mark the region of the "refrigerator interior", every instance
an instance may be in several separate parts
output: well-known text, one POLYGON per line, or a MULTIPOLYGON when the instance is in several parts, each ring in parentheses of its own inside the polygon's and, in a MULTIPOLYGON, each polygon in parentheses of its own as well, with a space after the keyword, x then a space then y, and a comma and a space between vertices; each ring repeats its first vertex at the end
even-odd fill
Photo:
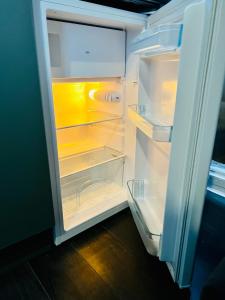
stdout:
POLYGON ((159 29, 147 36, 148 42, 155 43, 155 36, 163 42, 159 51, 139 51, 135 54, 133 43, 139 41, 138 37, 144 26, 134 25, 127 27, 123 25, 114 32, 112 28, 108 31, 114 43, 121 43, 116 46, 120 51, 107 51, 107 44, 103 46, 106 56, 94 55, 95 45, 99 49, 99 33, 109 29, 103 26, 102 28, 63 22, 59 24, 55 21, 47 20, 50 36, 48 34, 52 77, 52 96, 56 134, 58 163, 60 179, 60 200, 63 222, 63 228, 69 237, 87 228, 86 224, 96 224, 105 212, 112 210, 123 203, 125 208, 128 200, 136 223, 145 244, 147 239, 147 249, 151 254, 159 255, 159 247, 160 237, 162 233, 169 161, 178 74, 179 56, 178 48, 180 39, 180 26, 176 26, 171 30, 170 26, 166 26, 166 39, 161 39, 165 34, 164 27, 159 29), (89 45, 88 41, 77 46, 76 39, 72 39, 76 35, 75 27, 81 37, 84 29, 87 35, 90 27, 98 38, 89 45), (117 59, 119 63, 110 68, 110 52, 112 56, 112 62, 117 59), (122 51, 121 40, 124 40, 124 52, 122 51), (56 44, 60 46, 59 52, 55 48, 56 44), (85 74, 82 65, 85 61, 85 74), (95 70, 98 61, 99 71, 95 70), (128 189, 131 193, 131 198, 127 193, 128 189), (88 54, 89 60, 84 60, 88 54), (74 231, 78 227, 82 229, 74 231), (68 43, 62 45, 63 41, 68 43), (94 218, 95 222, 90 223, 94 218))
POLYGON ((139 60, 139 81, 137 103, 129 106, 128 111, 128 117, 130 122, 136 127, 135 162, 134 180, 128 181, 128 186, 132 196, 131 201, 131 206, 135 221, 148 251, 152 254, 158 255, 159 249, 160 236, 163 230, 163 224, 165 203, 167 187, 167 183, 172 135, 173 120, 176 101, 176 96, 179 62, 179 53, 176 52, 172 53, 167 53, 145 57, 141 56, 139 60))
POLYGON ((64 230, 69 230, 110 209, 126 201, 126 192, 123 186, 123 173, 125 157, 124 152, 124 130, 123 113, 124 109, 123 96, 123 86, 120 78, 113 78, 109 79, 101 78, 91 78, 69 82, 53 80, 52 87, 57 143, 59 166, 64 230))

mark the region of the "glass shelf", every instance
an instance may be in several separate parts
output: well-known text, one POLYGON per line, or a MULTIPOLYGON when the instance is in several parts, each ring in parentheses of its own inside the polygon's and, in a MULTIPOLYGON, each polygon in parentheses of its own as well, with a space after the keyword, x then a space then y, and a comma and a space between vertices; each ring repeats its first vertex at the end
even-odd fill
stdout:
POLYGON ((76 138, 78 139, 74 139, 74 142, 66 144, 58 144, 58 156, 59 160, 83 153, 90 151, 90 150, 100 148, 104 146, 104 144, 89 136, 84 136, 86 137, 82 139, 76 138))
POLYGON ((164 123, 160 123, 158 124, 154 121, 144 105, 130 105, 128 108, 128 117, 133 124, 138 128, 146 135, 150 138, 155 141, 164 142, 170 142, 171 140, 172 130, 172 126, 164 123))
POLYGON ((69 156, 62 159, 61 158, 59 162, 60 174, 60 178, 61 178, 89 169, 108 162, 118 159, 124 158, 126 156, 120 152, 109 147, 104 146, 99 148, 93 149, 86 152, 81 153, 74 155, 69 156))
POLYGON ((100 77, 102 78, 96 77, 74 77, 70 76, 72 77, 52 77, 52 81, 55 83, 70 83, 85 82, 83 83, 90 82, 119 82, 121 81, 121 77, 100 77))
POLYGON ((60 124, 57 124, 57 130, 61 130, 74 127, 89 125, 103 122, 117 120, 123 118, 119 115, 109 113, 100 111, 89 111, 85 114, 78 118, 75 116, 74 118, 74 115, 69 116, 67 115, 65 120, 61 120, 60 124))

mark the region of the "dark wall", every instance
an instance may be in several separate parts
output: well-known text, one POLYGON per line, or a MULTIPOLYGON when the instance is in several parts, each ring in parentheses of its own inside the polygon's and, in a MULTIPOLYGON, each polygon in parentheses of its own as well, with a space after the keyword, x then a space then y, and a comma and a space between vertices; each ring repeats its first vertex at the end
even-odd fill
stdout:
POLYGON ((32 235, 47 229, 53 225, 53 214, 50 183, 42 112, 40 91, 34 35, 34 31, 31 0, 2 0, 0 12, 0 133, 0 170, 1 174, 0 181, 0 248, 26 238, 32 235))
MULTIPOLYGON (((200 233, 197 246, 196 258, 195 262, 192 285, 192 295, 191 300, 200 299, 200 296, 202 288, 205 284, 212 273, 220 262, 225 256, 225 202, 225 198, 212 192, 208 191, 206 197, 202 219, 200 233)), ((215 296, 214 300, 215 299, 220 299, 215 296)))
POLYGON ((135 12, 140 13, 148 12, 150 11, 154 11, 158 9, 169 2, 170 0, 122 0, 83 0, 85 1, 102 5, 104 5, 112 7, 121 9, 135 12))
POLYGON ((221 102, 219 115, 217 129, 215 140, 213 153, 212 158, 214 160, 221 163, 225 163, 225 85, 224 87, 223 94, 221 102))

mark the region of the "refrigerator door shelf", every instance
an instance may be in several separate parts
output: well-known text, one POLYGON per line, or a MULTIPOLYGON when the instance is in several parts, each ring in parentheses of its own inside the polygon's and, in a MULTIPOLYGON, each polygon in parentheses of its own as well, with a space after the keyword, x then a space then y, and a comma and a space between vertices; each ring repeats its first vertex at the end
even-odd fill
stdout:
POLYGON ((168 24, 164 25, 157 26, 154 30, 148 29, 142 32, 134 41, 132 45, 132 50, 134 53, 146 56, 150 56, 178 51, 178 50, 181 45, 182 35, 182 31, 183 27, 182 24, 168 24))
POLYGON ((129 105, 128 110, 128 117, 132 123, 151 139, 155 141, 162 142, 169 142, 171 141, 172 131, 172 126, 164 122, 160 124, 154 121, 151 115, 148 111, 144 105, 129 105))
POLYGON ((140 201, 143 201, 144 193, 144 180, 129 180, 127 183, 128 189, 130 193, 132 200, 129 205, 130 205, 131 210, 134 220, 142 239, 148 253, 154 256, 158 256, 159 250, 160 240, 161 234, 159 233, 151 232, 148 227, 139 204, 140 201))

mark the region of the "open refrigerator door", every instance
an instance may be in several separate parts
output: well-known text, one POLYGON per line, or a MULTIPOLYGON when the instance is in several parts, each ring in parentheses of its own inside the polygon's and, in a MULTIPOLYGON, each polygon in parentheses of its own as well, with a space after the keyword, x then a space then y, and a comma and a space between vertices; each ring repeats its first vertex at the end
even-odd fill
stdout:
POLYGON ((167 184, 171 147, 171 143, 173 143, 173 123, 176 101, 176 96, 180 55, 180 50, 182 35, 182 24, 168 24, 166 25, 159 25, 152 29, 147 29, 135 38, 131 47, 133 54, 138 58, 138 65, 137 96, 133 103, 129 103, 127 111, 127 116, 129 125, 133 130, 135 137, 135 142, 133 147, 134 157, 134 178, 129 180, 127 184, 130 195, 129 203, 135 222, 148 252, 152 255, 159 256, 161 238, 163 231, 164 214, 167 184))
POLYGON ((224 78, 224 58, 222 58, 222 44, 220 36, 225 20, 221 1, 202 1, 189 5, 184 11, 182 22, 174 24, 159 24, 154 28, 148 29, 134 41, 133 51, 138 54, 139 66, 138 91, 137 100, 128 109, 128 118, 136 129, 135 160, 134 180, 127 182, 131 196, 129 203, 136 224, 147 250, 150 254, 159 256, 159 260, 166 261, 172 276, 180 287, 190 286, 196 244, 198 236, 212 150, 224 78), (213 104, 211 99, 216 99, 213 104))

